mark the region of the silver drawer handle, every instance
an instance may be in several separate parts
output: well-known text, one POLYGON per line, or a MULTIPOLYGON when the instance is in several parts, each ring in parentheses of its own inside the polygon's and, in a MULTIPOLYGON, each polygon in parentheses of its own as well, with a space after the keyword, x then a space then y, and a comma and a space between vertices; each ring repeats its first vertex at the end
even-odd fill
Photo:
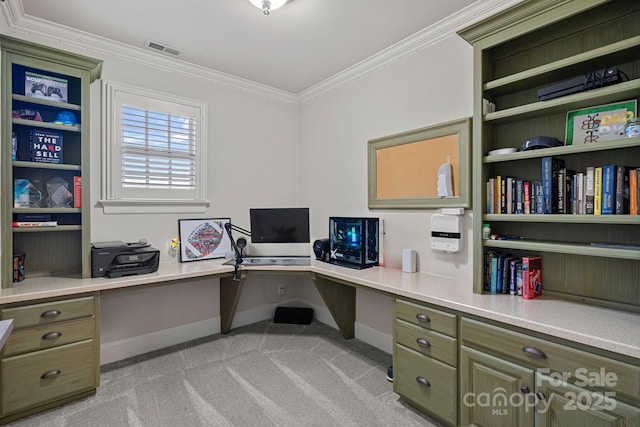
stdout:
POLYGON ((426 315, 421 313, 418 313, 416 316, 417 320, 423 322, 430 322, 430 318, 426 315))
POLYGON ((58 316, 62 313, 58 310, 50 310, 43 312, 41 315, 42 318, 53 318, 58 316))
POLYGON ((420 377, 416 377, 416 380, 420 385, 430 387, 431 385, 429 381, 423 377, 419 376, 420 377))
POLYGON ((41 339, 48 340, 56 339, 62 336, 62 333, 60 332, 51 332, 44 334, 41 339))
POLYGON ((51 370, 42 374, 41 379, 47 379, 54 378, 60 375, 62 371, 58 370, 51 370))
POLYGON ((416 341, 419 346, 424 347, 430 347, 430 342, 427 340, 423 338, 418 338, 416 341))
POLYGON ((541 350, 537 348, 533 347, 526 346, 522 348, 522 350, 526 355, 541 359, 546 359, 547 355, 541 350))

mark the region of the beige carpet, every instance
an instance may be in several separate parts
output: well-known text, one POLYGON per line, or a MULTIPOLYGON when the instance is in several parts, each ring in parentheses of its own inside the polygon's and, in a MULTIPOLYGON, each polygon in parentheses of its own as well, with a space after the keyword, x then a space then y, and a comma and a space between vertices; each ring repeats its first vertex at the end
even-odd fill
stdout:
POLYGON ((404 403, 392 390, 392 385, 385 378, 387 368, 391 362, 391 356, 358 340, 344 340, 336 330, 317 322, 307 326, 261 322, 232 331, 228 336, 217 335, 103 367, 101 386, 96 395, 64 407, 11 424, 16 427, 35 426, 147 426, 151 427, 230 426, 429 426, 434 422, 404 403))

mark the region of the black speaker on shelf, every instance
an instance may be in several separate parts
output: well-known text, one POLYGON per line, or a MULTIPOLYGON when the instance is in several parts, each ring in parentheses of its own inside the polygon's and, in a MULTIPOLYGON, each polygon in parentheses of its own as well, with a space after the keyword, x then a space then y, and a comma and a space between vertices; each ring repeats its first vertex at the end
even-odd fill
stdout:
POLYGON ((324 239, 319 239, 314 241, 313 246, 313 250, 317 259, 323 261, 327 261, 329 258, 329 239, 328 238, 324 239))

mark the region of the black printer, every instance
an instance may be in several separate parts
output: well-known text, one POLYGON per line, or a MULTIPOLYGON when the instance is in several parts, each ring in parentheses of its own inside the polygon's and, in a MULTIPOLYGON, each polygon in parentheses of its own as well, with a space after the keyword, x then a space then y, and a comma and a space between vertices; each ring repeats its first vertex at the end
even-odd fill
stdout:
POLYGON ((145 274, 157 271, 159 265, 160 251, 145 243, 127 243, 120 241, 112 241, 110 242, 99 242, 91 244, 91 267, 92 277, 107 277, 112 278, 130 275, 145 274))

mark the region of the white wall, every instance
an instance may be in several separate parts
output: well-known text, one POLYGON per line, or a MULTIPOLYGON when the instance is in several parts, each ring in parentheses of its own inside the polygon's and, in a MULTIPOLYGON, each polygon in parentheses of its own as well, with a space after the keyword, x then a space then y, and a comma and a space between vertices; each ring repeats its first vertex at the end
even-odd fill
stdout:
MULTIPOLYGON (((145 237, 152 246, 161 250, 161 263, 178 262, 168 251, 170 240, 178 235, 178 219, 230 217, 233 223, 249 229, 249 207, 298 206, 297 187, 297 105, 249 92, 111 57, 104 57, 102 79, 206 101, 208 105, 207 194, 210 205, 205 214, 129 214, 105 215, 98 202, 101 196, 100 126, 101 120, 99 84, 92 85, 91 172, 91 223, 92 241, 135 241, 145 237)), ((102 364, 168 345, 219 332, 219 280, 203 279, 198 281, 141 289, 129 292, 105 293, 102 299, 102 364)), ((268 280, 255 284, 251 280, 245 285, 235 326, 273 317, 272 300, 277 294, 277 285, 268 280)))
MULTIPOLYGON (((312 99, 305 101, 299 106, 300 146, 300 203, 310 206, 312 213, 311 233, 315 238, 328 237, 328 216, 375 216, 383 219, 385 228, 384 255, 385 266, 400 268, 402 248, 413 248, 417 250, 420 270, 449 276, 454 275, 468 279, 469 292, 472 292, 471 211, 465 215, 464 250, 457 254, 442 254, 433 252, 429 247, 430 217, 436 210, 367 210, 367 141, 373 139, 444 122, 472 116, 472 47, 457 36, 452 36, 439 43, 409 55, 312 99)), ((391 335, 392 331, 392 299, 378 294, 363 296, 367 292, 359 289, 357 303, 357 324, 391 335)))
MULTIPOLYGON (((367 206, 367 140, 472 115, 472 48, 456 36, 407 56, 298 105, 293 103, 127 60, 100 52, 69 46, 54 46, 104 60, 102 79, 208 101, 209 108, 209 129, 207 162, 209 207, 205 214, 189 215, 160 214, 140 215, 104 215, 98 204, 101 185, 99 84, 92 85, 91 116, 91 223, 92 241, 146 239, 161 251, 161 263, 178 262, 167 254, 168 242, 178 234, 177 218, 229 217, 241 227, 249 228, 249 207, 306 206, 311 208, 311 240, 327 236, 328 216, 377 216, 385 220, 385 266, 400 267, 400 249, 410 247, 418 250, 420 270, 467 278, 471 289, 470 213, 465 215, 465 249, 460 255, 433 254, 428 245, 430 211, 368 211, 367 206)), ((217 280, 204 279, 103 294, 101 332, 104 363, 163 346, 219 331, 219 284, 217 280)), ((253 276, 245 285, 233 326, 270 318, 279 303, 299 303, 315 307, 318 319, 334 325, 312 281, 306 276, 264 276, 253 276), (287 284, 288 293, 283 298, 276 293, 279 283, 287 284)), ((356 336, 390 352, 392 328, 392 298, 358 289, 356 336)), ((53 42, 0 28, 0 32, 46 45, 53 42)))

